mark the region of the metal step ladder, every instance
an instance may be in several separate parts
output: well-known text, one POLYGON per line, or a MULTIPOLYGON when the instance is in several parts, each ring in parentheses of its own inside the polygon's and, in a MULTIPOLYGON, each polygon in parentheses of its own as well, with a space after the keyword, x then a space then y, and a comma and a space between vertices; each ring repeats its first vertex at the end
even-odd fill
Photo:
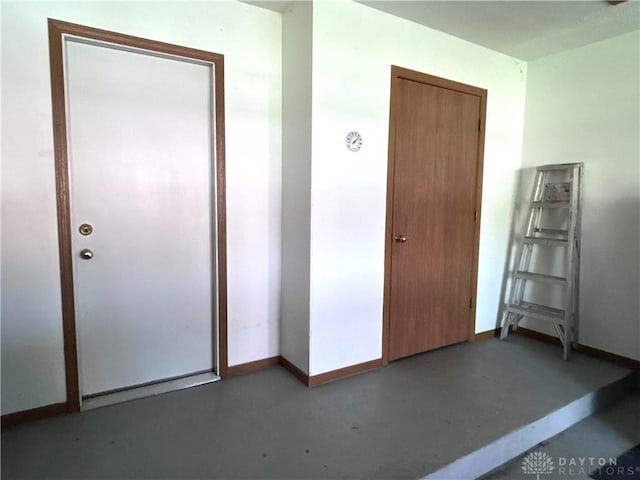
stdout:
MULTIPOLYGON (((504 313, 500 338, 504 340, 511 329, 516 330, 519 322, 525 318, 547 321, 551 323, 563 346, 565 361, 569 358, 572 346, 577 347, 578 341, 581 214, 581 200, 583 163, 570 163, 566 164, 546 165, 537 167, 525 233, 521 241, 513 276, 510 297, 504 313), (559 247, 565 250, 563 265, 563 272, 561 276, 534 272, 530 270, 535 249, 537 254, 546 249, 559 247), (538 284, 556 285, 561 287, 562 309, 525 300, 529 291, 529 283, 538 284), (545 225, 553 220, 554 225, 545 225)), ((552 290, 546 290, 548 298, 553 296, 552 290)), ((545 296, 544 292, 538 291, 538 298, 545 296)))

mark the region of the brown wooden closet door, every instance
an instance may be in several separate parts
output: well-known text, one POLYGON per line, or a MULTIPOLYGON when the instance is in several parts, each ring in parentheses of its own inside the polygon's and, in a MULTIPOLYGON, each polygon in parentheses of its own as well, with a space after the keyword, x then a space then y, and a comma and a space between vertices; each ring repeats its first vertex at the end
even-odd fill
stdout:
POLYGON ((391 360, 467 340, 469 335, 471 308, 476 200, 475 196, 478 159, 478 143, 480 115, 480 98, 473 95, 400 78, 398 92, 394 99, 396 106, 394 184, 392 233, 396 239, 392 245, 390 299, 389 356, 391 360))

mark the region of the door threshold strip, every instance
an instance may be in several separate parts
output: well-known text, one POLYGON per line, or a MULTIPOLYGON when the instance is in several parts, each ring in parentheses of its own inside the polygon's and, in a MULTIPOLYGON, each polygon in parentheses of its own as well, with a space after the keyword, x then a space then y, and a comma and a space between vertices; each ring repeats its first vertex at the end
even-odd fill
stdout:
POLYGON ((83 399, 81 407, 81 411, 85 411, 106 406, 142 398, 198 386, 218 381, 221 378, 213 372, 207 372, 152 384, 134 388, 83 399))

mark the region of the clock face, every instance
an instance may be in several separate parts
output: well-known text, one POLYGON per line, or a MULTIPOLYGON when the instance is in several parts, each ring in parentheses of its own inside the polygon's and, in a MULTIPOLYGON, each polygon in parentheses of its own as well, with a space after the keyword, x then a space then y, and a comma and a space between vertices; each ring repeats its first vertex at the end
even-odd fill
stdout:
POLYGON ((345 143, 348 149, 355 152, 360 150, 362 146, 362 137, 360 133, 355 131, 351 131, 346 137, 345 143))

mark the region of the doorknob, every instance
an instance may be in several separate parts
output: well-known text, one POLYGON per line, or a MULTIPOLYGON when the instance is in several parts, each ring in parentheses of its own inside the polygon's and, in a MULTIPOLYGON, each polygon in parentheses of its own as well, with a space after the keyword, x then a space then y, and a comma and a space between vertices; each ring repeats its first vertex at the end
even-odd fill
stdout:
POLYGON ((400 243, 404 243, 407 241, 407 237, 404 235, 396 235, 394 238, 395 241, 400 243))
POLYGON ((89 249, 84 249, 80 251, 80 257, 83 259, 88 260, 92 258, 93 256, 93 252, 89 249))

